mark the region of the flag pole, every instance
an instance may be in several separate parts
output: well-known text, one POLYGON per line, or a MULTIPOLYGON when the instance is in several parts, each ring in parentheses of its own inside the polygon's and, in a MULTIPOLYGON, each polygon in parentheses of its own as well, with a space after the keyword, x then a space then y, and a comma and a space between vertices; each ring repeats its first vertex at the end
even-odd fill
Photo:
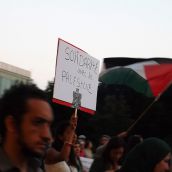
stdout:
POLYGON ((77 117, 77 108, 75 108, 75 115, 74 115, 76 119, 77 117))
POLYGON ((167 85, 161 93, 160 92, 156 98, 155 96, 155 98, 151 104, 149 105, 148 106, 140 115, 133 123, 127 130, 127 132, 131 131, 140 120, 141 118, 142 120, 142 118, 148 111, 153 105, 154 103, 158 101, 162 94, 169 88, 172 83, 172 80, 171 83, 170 81, 168 85, 167 83, 167 85))
POLYGON ((159 95, 158 97, 157 97, 153 100, 154 101, 150 103, 152 104, 148 105, 148 106, 140 115, 134 122, 127 130, 127 132, 131 131, 138 122, 139 120, 140 122, 140 120, 148 111, 152 106, 160 97, 159 95))

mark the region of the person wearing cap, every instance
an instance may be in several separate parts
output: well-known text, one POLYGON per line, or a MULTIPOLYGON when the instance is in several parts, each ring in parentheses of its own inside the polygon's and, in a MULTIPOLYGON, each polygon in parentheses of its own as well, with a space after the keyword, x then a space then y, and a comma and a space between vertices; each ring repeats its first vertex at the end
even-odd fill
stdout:
POLYGON ((78 138, 78 140, 84 140, 85 141, 86 140, 86 136, 84 135, 79 135, 78 138))
POLYGON ((79 135, 78 140, 78 141, 80 145, 80 157, 85 157, 86 155, 85 151, 86 137, 85 135, 79 135))
POLYGON ((170 167, 171 152, 171 148, 170 147, 167 143, 162 140, 158 138, 149 138, 147 139, 146 139, 141 143, 134 147, 128 154, 125 159, 121 169, 120 172, 164 172, 169 171, 170 167))

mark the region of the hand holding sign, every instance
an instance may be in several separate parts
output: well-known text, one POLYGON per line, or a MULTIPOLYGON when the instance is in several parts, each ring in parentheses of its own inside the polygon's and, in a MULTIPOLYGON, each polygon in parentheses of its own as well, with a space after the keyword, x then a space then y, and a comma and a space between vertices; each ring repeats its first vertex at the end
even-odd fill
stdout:
POLYGON ((75 130, 77 126, 77 122, 78 118, 74 115, 76 114, 72 114, 70 121, 70 125, 73 130, 75 130))
POLYGON ((65 142, 73 144, 73 143, 75 139, 75 130, 77 126, 77 117, 75 117, 75 113, 74 115, 73 113, 70 119, 70 123, 69 128, 66 132, 64 140, 65 140, 65 142))

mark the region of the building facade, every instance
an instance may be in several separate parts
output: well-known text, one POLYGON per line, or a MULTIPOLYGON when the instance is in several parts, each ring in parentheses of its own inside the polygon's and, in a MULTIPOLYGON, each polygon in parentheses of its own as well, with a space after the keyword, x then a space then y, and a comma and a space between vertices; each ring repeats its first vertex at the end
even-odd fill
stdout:
POLYGON ((8 89, 17 82, 20 82, 27 83, 31 81, 31 72, 27 70, 22 69, 18 67, 14 66, 11 65, 6 63, 0 62, 0 97, 1 97, 5 90, 8 89))

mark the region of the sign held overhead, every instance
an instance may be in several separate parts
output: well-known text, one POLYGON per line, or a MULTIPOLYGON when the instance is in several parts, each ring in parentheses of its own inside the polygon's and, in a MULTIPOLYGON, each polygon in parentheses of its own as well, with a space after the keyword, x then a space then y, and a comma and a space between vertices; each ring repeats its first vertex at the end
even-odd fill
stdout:
POLYGON ((59 38, 58 43, 57 54, 56 65, 55 80, 53 98, 53 102, 54 102, 71 107, 75 108, 79 108, 81 110, 89 113, 94 114, 96 107, 97 91, 98 83, 99 69, 100 61, 92 57, 87 53, 79 48, 59 38))

